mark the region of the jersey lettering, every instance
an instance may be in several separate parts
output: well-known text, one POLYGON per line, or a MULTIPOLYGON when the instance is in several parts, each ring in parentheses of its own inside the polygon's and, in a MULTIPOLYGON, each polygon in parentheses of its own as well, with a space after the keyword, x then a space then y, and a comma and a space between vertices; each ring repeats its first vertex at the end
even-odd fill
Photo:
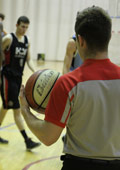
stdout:
POLYGON ((19 47, 16 47, 15 52, 15 56, 19 58, 21 56, 25 56, 27 53, 27 49, 19 47))

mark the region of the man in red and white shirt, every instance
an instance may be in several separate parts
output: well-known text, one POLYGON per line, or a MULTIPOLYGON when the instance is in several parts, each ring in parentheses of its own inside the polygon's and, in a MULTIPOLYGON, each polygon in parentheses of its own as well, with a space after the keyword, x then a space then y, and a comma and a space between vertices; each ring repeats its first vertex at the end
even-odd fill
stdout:
POLYGON ((64 161, 62 170, 78 170, 82 169, 103 170, 116 170, 120 169, 120 67, 112 63, 108 58, 108 46, 111 36, 111 20, 108 14, 102 8, 93 6, 85 9, 81 12, 78 12, 75 25, 77 44, 78 51, 84 62, 82 66, 71 72, 60 77, 57 81, 51 93, 50 99, 45 112, 45 119, 42 121, 33 116, 24 97, 24 87, 21 88, 20 100, 21 100, 22 113, 31 131, 38 137, 40 141, 47 145, 51 145, 57 141, 63 130, 66 126, 66 133, 63 152, 66 154, 60 158, 64 161))

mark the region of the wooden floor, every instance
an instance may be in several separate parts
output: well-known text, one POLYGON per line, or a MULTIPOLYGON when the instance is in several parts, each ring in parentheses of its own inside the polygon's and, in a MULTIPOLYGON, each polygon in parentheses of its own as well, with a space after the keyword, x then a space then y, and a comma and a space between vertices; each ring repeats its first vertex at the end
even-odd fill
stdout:
MULTIPOLYGON (((3 123, 3 124, 0 129, 0 135, 4 138, 9 140, 9 144, 8 145, 4 145, 0 144, 0 170, 60 170, 62 166, 62 162, 60 160, 60 155, 62 154, 63 144, 61 140, 61 138, 54 144, 53 145, 48 147, 43 144, 38 148, 35 149, 30 152, 26 151, 24 141, 15 124, 13 118, 13 114, 11 109, 7 114, 3 123)), ((54 69, 61 72, 62 70, 63 63, 61 62, 39 62, 35 61, 34 63, 36 70, 45 68, 54 69)), ((23 84, 24 84, 32 73, 28 68, 26 65, 25 68, 23 79, 23 84)), ((38 141, 38 140, 30 131, 27 127, 27 126, 24 121, 25 127, 25 128, 28 134, 34 141, 38 141)), ((43 119, 43 115, 36 113, 35 112, 36 116, 37 116, 43 119)), ((1 99, 0 101, 0 106, 1 104, 1 99)))

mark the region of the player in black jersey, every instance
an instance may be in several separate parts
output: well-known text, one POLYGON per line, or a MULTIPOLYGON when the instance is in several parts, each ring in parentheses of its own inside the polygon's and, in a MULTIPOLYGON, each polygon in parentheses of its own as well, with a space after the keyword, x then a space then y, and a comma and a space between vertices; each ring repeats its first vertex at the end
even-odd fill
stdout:
MULTIPOLYGON (((2 68, 1 75, 1 82, 2 80, 1 87, 1 93, 3 105, 0 111, 0 125, 1 125, 6 114, 8 110, 9 109, 13 109, 14 117, 15 122, 23 137, 25 141, 26 147, 27 149, 31 149, 36 147, 40 145, 40 143, 37 143, 31 140, 27 135, 24 129, 22 118, 20 111, 20 107, 18 98, 21 85, 22 81, 22 77, 25 64, 27 62, 29 68, 34 72, 34 69, 30 61, 30 52, 29 48, 30 44, 26 35, 25 34, 28 28, 29 24, 29 19, 25 16, 21 16, 18 20, 16 26, 16 32, 14 33, 8 34, 4 37, 3 38, 2 42, 2 46, 5 56, 2 68)), ((8 143, 8 141, 0 137, 0 143, 8 143)))

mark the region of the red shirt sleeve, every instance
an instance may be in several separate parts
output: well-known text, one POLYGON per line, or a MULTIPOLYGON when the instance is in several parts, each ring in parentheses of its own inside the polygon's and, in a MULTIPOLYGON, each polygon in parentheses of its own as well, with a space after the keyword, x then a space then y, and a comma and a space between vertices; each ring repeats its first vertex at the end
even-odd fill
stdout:
POLYGON ((62 116, 63 118, 64 112, 68 98, 67 90, 65 90, 65 85, 62 78, 61 79, 62 75, 57 81, 52 90, 51 93, 49 101, 47 107, 45 111, 45 120, 57 125, 64 128, 66 124, 66 121, 68 120, 63 121, 62 116))

